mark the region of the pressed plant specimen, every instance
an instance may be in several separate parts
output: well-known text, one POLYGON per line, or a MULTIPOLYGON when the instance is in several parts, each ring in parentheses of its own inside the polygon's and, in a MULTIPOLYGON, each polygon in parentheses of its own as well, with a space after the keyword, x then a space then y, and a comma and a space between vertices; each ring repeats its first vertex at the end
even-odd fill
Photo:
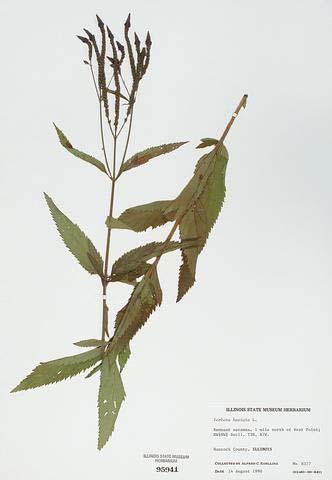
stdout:
POLYGON ((45 199, 62 240, 84 269, 101 280, 102 296, 101 338, 78 341, 75 345, 88 348, 86 352, 39 364, 33 371, 11 391, 15 392, 58 382, 90 369, 85 378, 100 374, 100 383, 98 399, 99 425, 98 448, 103 448, 112 433, 125 394, 121 373, 130 355, 130 342, 162 300, 162 291, 158 276, 158 264, 163 254, 180 249, 182 260, 179 272, 177 302, 181 299, 195 282, 197 259, 221 210, 225 195, 225 178, 228 156, 224 141, 237 115, 246 105, 247 95, 243 96, 220 138, 203 138, 197 147, 210 149, 198 161, 191 179, 175 199, 157 201, 129 208, 116 219, 113 214, 117 181, 121 176, 159 156, 173 151, 188 142, 179 142, 150 147, 127 158, 127 152, 132 131, 134 109, 140 84, 149 67, 152 42, 148 31, 144 44, 135 32, 133 40, 130 30, 130 14, 124 25, 124 44, 116 40, 110 28, 97 16, 99 39, 87 29, 85 35, 77 37, 87 46, 87 56, 84 62, 89 69, 98 102, 100 135, 103 158, 100 160, 75 148, 61 130, 55 126, 61 145, 71 154, 99 169, 110 184, 109 213, 106 220, 106 242, 104 259, 84 232, 64 214, 46 193, 45 199), (138 247, 124 254, 110 266, 111 238, 115 229, 125 229, 140 232, 166 224, 173 224, 164 242, 152 242, 138 247), (116 315, 113 331, 109 330, 108 290, 111 282, 123 282, 134 287, 127 302, 116 315), (119 152, 119 138, 122 134, 124 139, 123 151, 119 152), (172 239, 178 230, 179 240, 172 239), (107 142, 106 131, 111 141, 107 142))

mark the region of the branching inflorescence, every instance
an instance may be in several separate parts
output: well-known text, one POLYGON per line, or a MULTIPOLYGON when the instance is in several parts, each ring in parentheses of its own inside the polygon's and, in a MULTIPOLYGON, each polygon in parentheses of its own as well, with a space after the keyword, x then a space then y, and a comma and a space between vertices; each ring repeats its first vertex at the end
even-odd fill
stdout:
POLYGON ((75 342, 75 346, 91 348, 83 353, 39 364, 33 371, 11 391, 15 392, 57 382, 90 369, 85 378, 100 372, 100 384, 98 400, 99 420, 98 449, 103 448, 112 433, 125 393, 121 377, 121 373, 130 355, 130 342, 152 313, 162 302, 162 291, 158 276, 158 263, 163 254, 176 250, 181 250, 182 260, 179 273, 177 302, 181 299, 195 282, 197 258, 203 248, 222 207, 225 195, 225 178, 228 156, 224 141, 239 111, 246 106, 247 95, 243 96, 220 139, 203 138, 197 148, 211 148, 197 162, 192 178, 175 199, 156 201, 127 209, 116 219, 113 215, 116 183, 120 176, 127 171, 140 166, 159 156, 175 150, 188 142, 170 143, 148 148, 127 159, 127 152, 132 130, 134 108, 140 83, 148 69, 152 44, 149 31, 143 44, 136 33, 132 41, 130 14, 124 25, 124 44, 117 41, 109 27, 97 16, 99 40, 89 31, 85 29, 85 35, 77 37, 87 46, 87 58, 83 61, 89 67, 99 106, 99 123, 103 161, 98 159, 75 148, 61 130, 55 126, 60 143, 69 153, 94 166, 107 176, 111 188, 104 259, 81 229, 62 213, 46 193, 45 198, 59 233, 67 247, 84 269, 100 278, 102 289, 102 329, 100 339, 91 339, 75 342), (129 251, 115 261, 109 271, 111 238, 114 229, 124 229, 140 232, 166 224, 173 224, 164 242, 152 242, 129 251), (132 285, 133 289, 128 302, 116 315, 113 332, 109 333, 107 290, 111 282, 121 282, 132 285), (118 140, 121 134, 125 134, 124 149, 119 157, 118 140), (111 149, 107 148, 106 129, 111 140, 111 149), (178 230, 180 240, 172 240, 178 230), (125 82, 128 74, 131 82, 125 82))

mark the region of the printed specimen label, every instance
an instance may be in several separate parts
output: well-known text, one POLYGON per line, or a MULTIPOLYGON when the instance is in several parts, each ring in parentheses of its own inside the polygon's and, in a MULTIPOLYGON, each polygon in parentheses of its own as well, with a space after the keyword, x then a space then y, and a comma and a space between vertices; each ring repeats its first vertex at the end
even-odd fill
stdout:
POLYGON ((269 403, 263 404, 216 403, 209 406, 209 479, 256 480, 279 480, 302 479, 311 480, 315 479, 326 480, 332 478, 332 472, 327 469, 328 456, 324 425, 326 420, 325 411, 322 405, 284 404, 273 404, 269 403))

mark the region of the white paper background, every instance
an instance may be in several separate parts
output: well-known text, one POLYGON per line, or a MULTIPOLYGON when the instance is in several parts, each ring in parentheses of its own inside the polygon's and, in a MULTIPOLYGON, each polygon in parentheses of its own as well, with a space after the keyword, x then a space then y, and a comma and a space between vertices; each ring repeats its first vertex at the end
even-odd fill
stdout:
MULTIPOLYGON (((8 2, 1 2, 1 171, 2 273, 1 304, 2 331, 1 364, 1 475, 8 480, 90 479, 92 475, 119 479, 160 477, 141 458, 146 451, 170 450, 176 453, 191 452, 193 461, 177 478, 199 480, 207 473, 207 406, 209 401, 332 401, 330 337, 331 305, 329 283, 331 272, 331 66, 330 57, 332 9, 330 1, 208 0, 204 2, 176 1, 106 1, 8 2), (77 147, 100 156, 96 101, 86 66, 82 64, 83 47, 75 37, 83 27, 96 30, 94 14, 98 13, 118 35, 129 10, 136 30, 142 36, 149 27, 153 41, 151 67, 142 85, 130 153, 154 144, 187 139, 193 142, 181 150, 121 177, 115 211, 117 215, 127 206, 174 196, 190 177, 200 152, 193 149, 202 136, 219 136, 243 93, 249 93, 248 109, 242 111, 226 142, 231 155, 227 177, 227 202, 199 262, 197 283, 179 305, 175 304, 178 254, 171 254, 161 262, 161 280, 166 292, 164 303, 132 343, 132 355, 123 375, 127 394, 112 440, 101 453, 96 450, 98 377, 86 381, 78 378, 45 388, 10 395, 9 390, 39 362, 78 352, 71 342, 100 335, 100 283, 84 272, 61 243, 41 195, 44 190, 104 250, 108 187, 99 171, 69 156, 58 143, 51 121, 55 121, 77 147)), ((137 236, 127 232, 114 234, 113 257, 141 242, 165 237, 167 228, 137 236)), ((112 286, 113 312, 125 302, 131 288, 112 286)), ((325 423, 331 426, 330 414, 325 423)))

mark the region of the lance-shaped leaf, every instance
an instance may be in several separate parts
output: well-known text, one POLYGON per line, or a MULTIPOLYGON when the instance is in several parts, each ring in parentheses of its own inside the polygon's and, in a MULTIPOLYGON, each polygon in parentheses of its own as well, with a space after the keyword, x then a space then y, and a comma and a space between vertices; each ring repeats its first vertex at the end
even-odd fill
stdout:
POLYGON ((129 229, 138 232, 144 231, 150 227, 155 228, 175 219, 176 210, 174 207, 174 202, 170 200, 165 200, 163 201, 157 201, 129 208, 122 213, 118 219, 108 217, 106 221, 106 225, 113 228, 129 229))
POLYGON ((102 358, 102 352, 100 348, 96 348, 77 355, 62 358, 46 362, 39 365, 22 381, 11 391, 14 392, 30 389, 57 382, 76 375, 92 366, 102 358))
POLYGON ((206 137, 201 139, 201 143, 196 147, 197 149, 202 148, 208 147, 209 146, 213 146, 217 144, 218 142, 218 140, 213 138, 210 138, 206 137))
POLYGON ((120 368, 120 371, 121 373, 126 364, 129 358, 131 353, 130 349, 129 344, 126 344, 123 349, 119 352, 118 356, 118 360, 120 368))
POLYGON ((225 176, 228 159, 228 154, 224 145, 220 146, 218 145, 208 154, 203 156, 197 163, 194 176, 176 200, 181 215, 180 228, 180 239, 184 241, 194 238, 198 238, 199 245, 190 249, 186 248, 182 249, 182 257, 183 261, 180 269, 177 301, 179 301, 194 283, 195 277, 197 258, 204 246, 211 230, 219 214, 224 200, 226 188, 225 185, 225 176), (189 210, 187 207, 189 203, 189 210))
POLYGON ((116 361, 112 363, 107 355, 103 361, 101 371, 100 384, 98 400, 99 424, 98 449, 102 449, 107 442, 113 431, 118 414, 122 403, 125 398, 125 391, 116 361))
POLYGON ((171 241, 167 243, 163 242, 152 242, 134 249, 126 253, 114 262, 111 273, 110 281, 119 281, 131 284, 138 278, 147 272, 151 265, 147 261, 160 255, 169 252, 182 248, 189 248, 197 243, 193 241, 184 242, 171 241))
POLYGON ((157 273, 156 267, 152 265, 148 272, 137 285, 134 289, 127 304, 117 313, 115 324, 115 330, 111 345, 111 351, 118 353, 124 348, 137 332, 142 327, 156 307, 162 303, 162 293, 157 273))
POLYGON ((179 142, 150 147, 144 150, 137 153, 128 159, 122 166, 121 171, 125 171, 137 167, 146 163, 153 158, 157 157, 164 154, 171 152, 177 149, 188 142, 186 141, 184 142, 179 142))
POLYGON ((106 168, 105 167, 103 163, 94 157, 81 151, 74 148, 70 142, 61 130, 54 124, 57 133, 61 144, 64 148, 65 147, 68 152, 84 161, 93 165, 98 168, 102 172, 107 174, 106 168))
POLYGON ((75 342, 73 344, 80 347, 95 347, 100 346, 102 345, 102 341, 98 339, 85 339, 87 340, 83 340, 75 342))
POLYGON ((81 231, 79 227, 75 224, 64 214, 60 211, 51 198, 45 193, 44 193, 46 201, 50 210, 52 216, 56 224, 58 231, 64 242, 70 251, 77 259, 83 268, 85 268, 90 274, 102 274, 103 266, 103 261, 99 253, 86 235, 81 231))

